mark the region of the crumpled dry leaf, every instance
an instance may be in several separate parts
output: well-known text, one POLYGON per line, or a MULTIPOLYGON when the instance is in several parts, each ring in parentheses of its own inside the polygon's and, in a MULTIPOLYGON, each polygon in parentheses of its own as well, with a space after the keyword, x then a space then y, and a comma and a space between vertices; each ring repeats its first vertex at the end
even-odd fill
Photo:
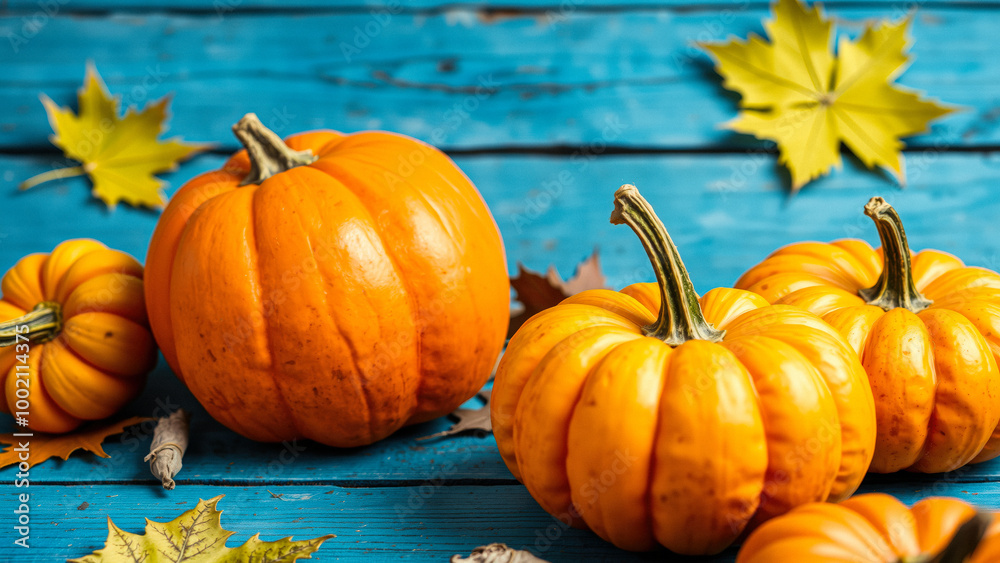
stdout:
POLYGON ((79 166, 49 171, 27 180, 20 185, 20 189, 27 189, 45 181, 88 174, 93 183, 93 194, 112 208, 120 201, 136 206, 161 207, 166 201, 161 188, 164 183, 153 175, 175 169, 176 163, 197 151, 204 150, 209 145, 183 143, 178 137, 161 141, 157 139, 164 130, 169 96, 150 103, 141 112, 130 107, 124 117, 119 119, 119 97, 111 97, 103 81, 92 64, 88 64, 85 84, 78 93, 79 114, 75 115, 71 109, 60 107, 44 94, 41 98, 55 134, 49 140, 62 150, 66 156, 83 163, 79 166))
POLYGON ((844 36, 839 37, 836 56, 832 50, 833 26, 817 5, 808 10, 799 0, 778 0, 774 7, 774 19, 764 23, 770 43, 753 33, 746 41, 735 39, 725 43, 701 44, 717 61, 716 71, 724 78, 724 86, 741 94, 743 110, 736 119, 726 124, 731 129, 777 142, 781 160, 791 171, 793 191, 841 164, 840 145, 842 141, 868 168, 882 167, 890 171, 901 184, 905 184, 901 138, 926 131, 929 122, 955 110, 921 98, 918 93, 898 87, 892 83, 909 63, 907 30, 910 17, 892 23, 884 21, 868 25, 855 42, 844 36))
POLYGON ((144 535, 130 533, 120 529, 108 518, 109 534, 104 548, 67 563, 139 563, 143 561, 166 561, 190 563, 245 563, 267 561, 278 563, 288 563, 301 559, 311 559, 311 555, 328 539, 337 536, 330 534, 310 540, 293 541, 290 537, 272 542, 261 541, 258 533, 238 548, 225 547, 226 542, 233 533, 221 528, 221 512, 215 507, 224 494, 207 501, 199 500, 197 506, 169 522, 157 522, 147 519, 144 535))
POLYGON ((112 422, 95 422, 87 424, 70 433, 62 434, 48 434, 34 431, 31 437, 17 437, 12 434, 0 434, 0 443, 8 446, 0 455, 0 469, 20 462, 19 454, 20 444, 27 443, 30 456, 27 461, 29 468, 53 457, 57 457, 66 460, 74 451, 82 449, 93 453, 100 457, 107 458, 112 457, 103 450, 102 443, 107 437, 121 433, 127 427, 154 419, 137 416, 112 422))
POLYGON ((151 474, 160 480, 164 489, 173 490, 176 484, 173 478, 179 473, 182 467, 182 459, 188 445, 189 437, 190 414, 185 409, 179 409, 173 413, 159 420, 155 429, 149 453, 142 461, 150 463, 151 474))
POLYGON ((492 388, 482 390, 476 395, 484 400, 485 404, 481 408, 475 409, 459 408, 449 415, 458 418, 457 422, 447 430, 416 439, 419 441, 454 435, 462 432, 471 431, 476 431, 486 433, 492 432, 492 425, 490 411, 490 404, 492 388))
POLYGON ((544 276, 525 268, 518 262, 518 276, 511 278, 511 283, 523 308, 511 317, 508 333, 509 339, 522 324, 538 312, 558 304, 567 297, 589 289, 600 289, 606 287, 606 279, 601 270, 598 250, 595 249, 592 255, 578 265, 575 274, 568 281, 563 281, 557 270, 551 265, 544 276))
POLYGON ((516 550, 501 543, 494 543, 489 545, 476 548, 467 559, 458 555, 451 556, 450 563, 548 563, 525 550, 516 550))

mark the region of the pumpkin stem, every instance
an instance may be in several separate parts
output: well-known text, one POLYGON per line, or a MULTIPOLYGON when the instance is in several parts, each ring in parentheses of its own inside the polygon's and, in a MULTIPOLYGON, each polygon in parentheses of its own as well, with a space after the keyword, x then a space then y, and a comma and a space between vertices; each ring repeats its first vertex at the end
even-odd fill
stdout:
POLYGON ((233 128, 234 133, 241 143, 246 148, 251 164, 251 169, 240 185, 258 184, 272 176, 299 166, 307 165, 316 161, 318 157, 314 155, 309 151, 296 151, 287 146, 277 134, 265 127, 254 113, 247 113, 233 128))
POLYGON ((725 332, 716 329, 705 319, 688 273, 672 240, 651 206, 640 194, 635 186, 626 184, 615 192, 615 209, 611 216, 611 223, 618 225, 625 223, 638 235, 652 263, 661 294, 661 305, 657 320, 643 329, 646 335, 660 339, 672 347, 694 339, 718 342, 722 340, 725 332))
POLYGON ((31 343, 44 343, 53 339, 61 332, 63 323, 61 306, 57 303, 51 302, 43 302, 36 306, 33 310, 18 318, 0 323, 0 347, 6 347, 25 342, 24 338, 29 338, 31 343), (21 341, 17 340, 20 335, 21 341))
POLYGON ((984 512, 977 512, 977 514, 958 528, 947 545, 938 553, 919 555, 915 557, 905 557, 899 560, 898 563, 964 563, 973 555, 980 545, 993 519, 992 515, 984 512))
POLYGON ((875 222, 880 237, 883 254, 883 269, 878 280, 872 287, 860 290, 859 294, 870 305, 875 305, 887 311, 897 308, 904 308, 915 313, 927 308, 932 302, 921 294, 916 288, 912 274, 910 252, 901 220, 896 210, 881 197, 875 196, 864 207, 865 214, 875 222))

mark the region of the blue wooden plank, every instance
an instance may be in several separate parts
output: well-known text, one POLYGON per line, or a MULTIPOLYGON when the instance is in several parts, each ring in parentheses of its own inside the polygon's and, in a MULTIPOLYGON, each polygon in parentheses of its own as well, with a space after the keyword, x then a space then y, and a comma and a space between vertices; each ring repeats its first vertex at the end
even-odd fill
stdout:
MULTIPOLYGON (((123 415, 163 416, 180 407, 192 413, 190 446, 184 457, 184 466, 177 478, 177 483, 271 484, 309 482, 362 486, 390 481, 398 483, 418 483, 446 476, 453 480, 480 483, 513 483, 514 479, 503 464, 492 436, 464 435, 445 439, 422 441, 416 439, 447 429, 453 423, 446 417, 403 429, 387 439, 367 448, 337 449, 305 440, 266 444, 253 442, 229 430, 211 418, 161 359, 142 395, 127 407, 123 415)), ((107 440, 103 446, 110 459, 79 452, 66 461, 53 459, 31 469, 33 482, 58 483, 156 483, 142 459, 148 453, 154 423, 146 422, 107 440)), ((13 482, 17 468, 13 466, 0 470, 0 482, 13 482)), ((1 415, 0 432, 17 432, 9 416, 1 415)), ((473 398, 464 406, 477 409, 483 402, 473 398)))
MULTIPOLYGON (((331 533, 338 537, 328 540, 315 556, 322 561, 447 561, 450 554, 467 553, 477 546, 499 540, 517 548, 531 549, 554 563, 582 561, 660 561, 718 563, 734 561, 735 549, 716 557, 684 558, 663 553, 635 554, 616 549, 589 532, 564 528, 557 520, 542 511, 522 486, 478 486, 426 484, 420 486, 355 489, 315 485, 273 485, 253 487, 182 486, 168 493, 151 486, 131 485, 31 486, 31 549, 22 551, 7 542, 0 544, 0 557, 27 562, 45 562, 83 555, 102 546, 107 533, 106 519, 109 515, 120 528, 141 534, 145 518, 167 522, 195 505, 198 500, 226 494, 220 502, 223 528, 236 532, 229 545, 236 545, 259 531, 268 542, 291 535, 300 540, 331 533)), ((944 481, 916 484, 904 481, 872 487, 865 484, 863 491, 880 491, 895 495, 908 505, 928 496, 955 496, 986 510, 1000 510, 1000 493, 996 487, 944 481)), ((14 493, 24 492, 8 484, 0 485, 0 495, 14 511, 14 493)))
MULTIPOLYGON (((23 44, 0 40, 5 74, 0 80, 0 107, 11 108, 0 117, 0 149, 46 146, 49 128, 37 96, 44 91, 61 103, 72 103, 87 59, 94 60, 114 90, 135 104, 175 91, 173 130, 189 139, 235 145, 229 128, 244 112, 255 111, 284 132, 324 126, 349 131, 376 128, 392 129, 455 149, 571 144, 603 151, 607 145, 659 149, 729 149, 760 145, 754 140, 719 129, 719 124, 735 116, 737 97, 723 89, 708 60, 692 43, 760 31, 766 7, 739 7, 733 10, 575 11, 557 19, 522 14, 485 21, 472 11, 396 15, 382 23, 370 14, 237 13, 224 16, 180 14, 54 16, 26 32, 23 15, 0 18, 0 36, 26 38, 23 44)), ((903 76, 902 83, 968 109, 941 122, 930 134, 912 138, 912 145, 942 148, 1000 145, 1000 59, 994 56, 994 8, 933 6, 920 9, 912 26, 918 60, 903 76)), ((844 28, 856 33, 859 20, 898 15, 893 7, 833 7, 830 12, 854 22, 844 28)))
MULTIPOLYGON (((636 183, 658 210, 680 248, 699 290, 732 283, 743 270, 782 244, 804 239, 827 240, 849 236, 876 241, 875 230, 860 210, 871 195, 882 194, 895 204, 905 220, 913 248, 938 247, 963 257, 970 264, 1000 269, 1000 204, 995 185, 1000 159, 996 154, 911 152, 911 186, 904 191, 848 162, 843 170, 789 198, 772 156, 753 153, 580 158, 529 156, 466 156, 456 159, 480 188, 504 236, 511 271, 518 261, 541 271, 553 262, 565 276, 598 245, 612 287, 653 279, 646 257, 630 230, 608 224, 613 190, 626 181, 636 183)), ((311 444, 288 464, 280 462, 292 455, 282 445, 258 445, 238 437, 208 418, 162 363, 143 397, 131 410, 137 413, 152 413, 159 399, 195 409, 195 436, 181 479, 202 483, 292 482, 327 482, 428 479, 445 464, 451 464, 454 479, 510 482, 510 476, 497 457, 493 440, 469 436, 441 442, 417 443, 413 439, 447 427, 444 419, 406 430, 370 448, 340 451, 311 444)), ((90 200, 85 180, 73 179, 18 193, 16 183, 51 166, 50 158, 1 156, 0 167, 0 270, 28 252, 47 251, 66 238, 91 236, 142 258, 158 214, 121 206, 112 213, 90 200)), ((115 457, 107 461, 85 456, 65 462, 50 462, 37 469, 38 480, 79 482, 149 480, 139 452, 148 448, 113 440, 108 449, 115 457)), ((174 190, 185 177, 219 166, 224 157, 211 155, 196 158, 168 177, 174 190)), ((953 478, 963 481, 995 481, 1000 475, 1000 462, 975 467, 953 478)), ((11 477, 9 470, 0 473, 0 480, 11 477)))
MULTIPOLYGON (((132 0, 55 0, 47 5, 34 0, 6 0, 5 9, 17 13, 35 14, 49 6, 49 10, 61 13, 75 13, 101 11, 114 11, 145 12, 167 10, 219 14, 248 11, 260 11, 323 10, 343 12, 358 11, 371 11, 380 12, 445 10, 449 11, 478 10, 499 12, 492 17, 508 17, 518 10, 550 14, 554 17, 566 11, 607 10, 670 7, 713 7, 720 10, 735 9, 750 5, 757 6, 767 4, 766 0, 626 0, 506 0, 499 2, 492 0, 354 0, 341 1, 319 0, 224 0, 209 2, 202 0, 158 0, 152 1, 132 0)), ((929 0, 907 3, 896 0, 868 0, 868 4, 881 5, 904 11, 915 5, 967 5, 970 0, 929 0)), ((857 0, 824 0, 823 5, 857 4, 857 0)), ((978 5, 997 6, 996 0, 976 0, 978 5)))
MULTIPOLYGON (((12 547, 9 542, 0 543, 0 558, 16 557, 21 562, 47 562, 83 555, 101 547, 107 535, 106 516, 110 516, 121 529, 141 534, 147 518, 168 522, 196 505, 198 499, 226 495, 220 502, 223 528, 236 532, 228 544, 234 546, 260 531, 263 540, 271 541, 292 535, 299 540, 332 533, 338 536, 327 541, 314 556, 318 560, 368 563, 400 560, 445 563, 452 554, 467 554, 477 546, 499 541, 517 548, 530 548, 553 563, 586 561, 663 561, 717 563, 734 561, 733 551, 717 557, 693 558, 673 557, 663 553, 635 554, 619 550, 587 531, 566 528, 557 520, 542 511, 521 486, 434 486, 357 489, 317 486, 220 487, 206 486, 179 487, 168 493, 144 486, 44 486, 31 488, 31 550, 12 547)), ((1 485, 0 498, 14 511, 13 485, 1 485)))
MULTIPOLYGON (((652 277, 645 255, 629 229, 609 225, 613 191, 624 182, 634 182, 652 202, 671 231, 700 291, 732 283, 744 270, 781 245, 803 239, 826 240, 851 236, 877 241, 871 221, 861 213, 863 205, 872 195, 882 195, 897 206, 908 226, 909 240, 915 249, 930 247, 955 253, 971 264, 1000 270, 1000 226, 993 219, 1000 214, 995 180, 1000 169, 1000 157, 993 153, 938 153, 930 150, 909 154, 910 185, 902 191, 882 175, 867 171, 848 158, 843 170, 810 185, 797 195, 788 196, 786 172, 776 166, 774 155, 750 152, 742 154, 682 154, 591 158, 567 156, 462 156, 455 159, 477 185, 494 214, 505 241, 510 271, 515 273, 517 261, 539 270, 553 264, 568 277, 576 264, 599 245, 611 286, 619 287, 652 277)), ((67 237, 94 237, 143 259, 157 213, 121 206, 111 213, 90 197, 85 179, 69 179, 18 193, 16 183, 55 165, 49 158, 0 156, 0 269, 27 253, 49 250, 67 237), (31 222, 31 237, 23 230, 31 222)), ((203 154, 166 177, 174 190, 185 178, 220 165, 224 157, 203 154)))
MULTIPOLYGON (((404 429, 387 439, 365 448, 335 449, 308 441, 296 441, 279 444, 255 443, 236 434, 212 419, 172 373, 162 360, 142 395, 126 409, 124 415, 160 416, 181 406, 192 413, 191 443, 184 457, 184 467, 176 479, 180 487, 204 484, 268 486, 295 483, 342 485, 353 487, 417 484, 442 481, 470 484, 515 484, 514 480, 502 462, 493 436, 464 435, 440 440, 420 441, 416 439, 446 429, 451 423, 447 417, 404 429)), ((79 452, 66 461, 50 460, 31 469, 31 480, 39 484, 140 483, 151 486, 158 484, 142 459, 149 450, 152 423, 144 423, 106 441, 104 448, 111 458, 102 458, 79 452)), ((938 482, 975 484, 1000 481, 1000 459, 968 467, 944 475, 894 475, 869 477, 877 485, 902 481, 921 486, 938 482)), ((13 482, 18 469, 11 467, 0 471, 0 483, 13 482)), ((8 416, 0 416, 0 432, 16 431, 8 416)), ((481 403, 475 399, 467 402, 466 407, 478 407, 481 403)))

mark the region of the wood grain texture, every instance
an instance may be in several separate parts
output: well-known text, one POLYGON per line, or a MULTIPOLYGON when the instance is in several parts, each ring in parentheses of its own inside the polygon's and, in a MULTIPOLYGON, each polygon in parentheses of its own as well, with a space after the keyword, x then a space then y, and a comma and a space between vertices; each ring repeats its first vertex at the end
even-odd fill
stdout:
MULTIPOLYGON (((623 182, 634 182, 651 201, 673 235, 700 291, 732 283, 744 269, 777 247, 798 240, 861 237, 875 244, 876 232, 861 208, 871 195, 882 194, 901 211, 913 248, 935 247, 952 252, 974 265, 1000 269, 1000 227, 993 219, 1000 214, 995 182, 1000 162, 994 155, 973 153, 911 154, 911 186, 904 191, 852 164, 793 197, 787 195, 772 155, 753 154, 604 157, 591 160, 541 156, 463 156, 456 161, 479 186, 505 238, 510 270, 518 261, 540 271, 553 262, 565 276, 597 245, 601 250, 603 265, 613 288, 653 278, 646 256, 631 231, 608 224, 613 191, 623 182)), ((450 423, 444 419, 411 428, 369 448, 339 451, 309 443, 296 457, 280 445, 260 445, 238 437, 210 419, 162 362, 141 400, 131 409, 146 415, 162 403, 180 404, 194 411, 192 445, 179 478, 181 483, 253 483, 310 482, 374 484, 380 480, 409 482, 443 477, 489 483, 510 481, 491 440, 469 436, 437 442, 417 443, 413 439, 444 429, 450 423)), ((0 157, 0 174, 7 188, 0 192, 0 269, 27 253, 48 250, 67 237, 92 236, 144 259, 146 244, 158 215, 122 206, 112 213, 90 200, 86 181, 76 178, 19 194, 12 185, 52 164, 46 157, 0 157), (21 217, 31 217, 38 229, 30 240, 14 229, 21 217)), ((141 444, 110 440, 110 461, 86 456, 39 466, 37 479, 56 482, 153 482, 144 464, 136 462, 148 448, 148 436, 141 444)), ((173 190, 187 176, 221 165, 221 156, 206 155, 186 164, 169 178, 173 190)), ((958 482, 985 482, 1000 479, 1000 462, 973 467, 951 477, 958 482)), ((923 482, 921 477, 905 476, 906 482, 923 482)), ((10 469, 0 472, 0 481, 13 474, 10 469)))
MULTIPOLYGON (((420 441, 416 439, 447 429, 453 423, 445 417, 403 429, 387 439, 365 448, 336 449, 305 440, 276 443, 256 443, 229 430, 211 418, 192 395, 174 375, 161 357, 158 367, 150 376, 150 382, 140 397, 127 407, 124 415, 163 416, 181 406, 192 414, 190 444, 183 458, 183 468, 175 478, 179 488, 192 484, 262 485, 296 483, 347 484, 354 487, 372 486, 389 482, 397 485, 444 481, 486 483, 514 483, 501 459, 492 436, 477 436, 471 433, 447 439, 420 441)), ((90 484, 99 483, 128 483, 159 484, 142 459, 149 451, 154 423, 143 423, 105 441, 104 448, 110 459, 78 451, 66 461, 51 460, 30 469, 33 482, 90 484)), ((17 469, 12 466, 0 471, 0 483, 13 483, 17 469)), ((9 417, 4 416, 0 426, 1 432, 17 432, 9 417)), ((477 409, 483 402, 473 398, 464 406, 477 409)))
MULTIPOLYGON (((366 563, 403 560, 445 563, 453 553, 467 555, 473 548, 499 540, 517 548, 530 548, 554 563, 585 561, 664 561, 665 553, 632 554, 616 549, 588 531, 568 529, 539 508, 522 486, 441 486, 358 489, 314 486, 241 487, 192 486, 165 494, 151 487, 82 486, 78 487, 48 486, 32 489, 38 504, 32 506, 32 549, 15 552, 7 545, 0 546, 0 559, 17 554, 17 562, 50 562, 84 554, 101 547, 107 535, 107 515, 122 529, 141 534, 145 518, 168 522, 196 505, 198 500, 226 494, 219 504, 223 528, 236 532, 227 545, 235 546, 261 531, 261 539, 271 541, 291 535, 298 540, 336 533, 313 557, 318 560, 366 563)), ((677 562, 720 563, 734 560, 735 552, 712 558, 669 558, 677 562)), ((0 492, 6 499, 15 488, 0 485, 0 492)))
MULTIPOLYGON (((1000 205, 996 183, 1000 160, 994 153, 941 153, 926 151, 909 154, 910 186, 902 190, 881 174, 869 172, 849 158, 843 169, 808 186, 797 196, 788 196, 786 171, 776 166, 774 155, 751 152, 740 154, 686 154, 602 157, 572 156, 461 156, 454 159, 478 187, 492 211, 505 241, 509 270, 515 273, 517 261, 539 271, 552 263, 568 278, 576 264, 598 246, 611 287, 653 279, 647 258, 631 231, 609 224, 613 191, 623 183, 634 183, 652 203, 677 243, 699 292, 731 283, 747 268, 778 247, 796 241, 856 237, 878 244, 874 226, 861 209, 872 195, 882 195, 900 211, 913 249, 936 248, 958 255, 970 264, 1000 270, 1000 205)), ((29 252, 46 252, 68 237, 93 237, 143 260, 158 213, 121 206, 110 212, 88 194, 88 182, 81 178, 54 182, 20 193, 14 187, 18 181, 64 162, 58 159, 30 156, 0 156, 0 256, 0 270, 29 252), (30 217, 35 228, 31 237, 21 235, 18 222, 30 217)), ((202 155, 166 177, 173 191, 190 176, 222 165, 222 156, 202 155)))
MULTIPOLYGON (((268 542, 291 535, 297 540, 336 533, 315 555, 318 560, 369 563, 373 561, 447 561, 452 554, 467 553, 477 546, 500 540, 514 547, 530 549, 554 563, 585 561, 669 561, 681 563, 721 563, 734 561, 735 549, 716 557, 686 558, 664 553, 633 554, 619 550, 587 531, 566 528, 540 509, 522 486, 432 486, 356 489, 318 485, 259 486, 253 487, 188 486, 166 493, 154 486, 128 486, 90 485, 80 486, 42 485, 31 489, 31 550, 14 551, 7 545, 0 546, 0 557, 17 555, 17 562, 48 562, 82 555, 102 546, 107 534, 106 517, 110 516, 121 529, 141 534, 145 518, 169 522, 202 500, 225 493, 220 503, 223 528, 236 532, 228 544, 234 546, 260 531, 268 542)), ((943 482, 935 484, 893 484, 879 488, 910 504, 928 495, 956 496, 984 509, 1000 510, 1000 494, 995 489, 969 490, 967 485, 943 482)), ((0 491, 7 499, 18 490, 3 484, 0 491)))
MULTIPOLYGON (((89 195, 88 183, 80 177, 17 193, 18 181, 65 163, 48 144, 49 128, 37 96, 43 92, 73 107, 86 60, 93 60, 115 93, 134 105, 175 92, 170 134, 217 143, 217 154, 201 155, 167 176, 170 193, 194 174, 218 167, 235 144, 229 127, 250 110, 281 134, 322 127, 351 131, 378 128, 403 132, 445 147, 479 187, 504 236, 510 271, 520 262, 539 271, 553 263, 565 277, 597 245, 612 287, 653 279, 645 254, 630 231, 608 224, 613 191, 624 182, 636 183, 670 229, 699 291, 732 283, 744 269, 784 243, 858 236, 875 243, 875 229, 860 210, 871 195, 883 195, 899 209, 914 248, 934 247, 953 252, 971 264, 1000 270, 1000 201, 996 185, 1000 160, 1000 58, 994 56, 999 1, 936 0, 925 2, 827 0, 846 33, 857 34, 860 20, 900 16, 919 4, 913 26, 915 62, 900 82, 966 108, 908 143, 909 186, 902 191, 883 175, 862 170, 856 161, 789 198, 787 177, 761 143, 717 128, 736 114, 738 98, 722 89, 709 61, 691 43, 760 31, 769 3, 757 0, 507 0, 499 10, 482 0, 415 0, 399 10, 393 2, 298 0, 6 0, 0 11, 0 242, 0 271, 29 252, 46 252, 66 238, 93 237, 142 259, 159 213, 120 207, 111 213, 89 195), (654 153, 608 156, 613 151, 654 153)), ((367 448, 337 450, 310 443, 257 445, 213 422, 162 361, 129 414, 152 414, 181 405, 193 412, 192 439, 175 491, 163 492, 140 459, 148 450, 149 434, 130 434, 107 441, 108 460, 84 454, 32 468, 32 550, 13 550, 9 531, 0 536, 0 560, 49 561, 90 553, 106 538, 106 515, 127 531, 140 532, 144 517, 169 521, 201 499, 223 494, 223 526, 236 532, 232 546, 261 531, 265 540, 337 533, 315 556, 321 561, 442 561, 494 540, 532 549, 552 561, 671 561, 732 562, 734 549, 716 558, 692 559, 622 553, 586 531, 566 530, 543 511, 502 465, 492 437, 465 436, 427 443, 414 440, 448 427, 447 418, 415 426, 367 448)), ((861 490, 889 492, 909 503, 930 495, 955 495, 988 509, 1000 509, 1000 460, 946 474, 870 476, 861 490)), ((14 469, 0 470, 0 496, 14 502, 14 469)), ((0 431, 12 430, 5 416, 0 431)))
MULTIPOLYGON (((364 0, 256 0, 215 0, 208 2, 201 0, 72 0, 54 0, 62 13, 84 13, 98 11, 118 11, 143 12, 169 10, 199 13, 222 13, 269 10, 286 12, 296 10, 343 12, 364 12, 401 9, 408 12, 417 11, 456 10, 474 9, 497 13, 502 17, 511 11, 558 11, 570 8, 578 10, 613 10, 662 7, 734 9, 746 6, 763 6, 769 3, 761 0, 699 0, 695 2, 688 0, 505 0, 500 4, 486 0, 364 0)), ((967 5, 970 0, 932 0, 911 4, 893 0, 868 0, 865 4, 880 5, 906 10, 916 5, 967 5)), ((7 0, 5 6, 8 11, 29 14, 39 11, 39 0, 7 0)), ((824 0, 823 5, 858 4, 858 0, 824 0)), ((994 6, 999 4, 996 0, 977 0, 977 5, 994 6)))
MULTIPOLYGON (((490 20, 473 11, 402 13, 380 19, 368 13, 123 14, 54 15, 32 28, 18 15, 0 17, 0 48, 6 73, 0 84, 0 107, 10 108, 0 116, 0 149, 23 151, 45 147, 50 132, 38 96, 44 92, 60 103, 74 104, 86 60, 93 60, 114 91, 136 105, 175 91, 171 133, 229 148, 236 144, 229 127, 250 110, 283 133, 325 126, 346 131, 387 128, 454 149, 482 149, 509 146, 551 149, 553 145, 571 145, 603 150, 608 146, 665 150, 731 150, 762 146, 758 141, 720 129, 719 124, 736 116, 738 96, 724 90, 708 59, 693 43, 762 31, 761 19, 768 15, 767 8, 741 5, 732 10, 572 11, 558 18, 522 13, 490 20)), ((902 84, 966 109, 936 124, 931 133, 910 139, 911 146, 947 148, 1000 145, 1000 58, 989 55, 994 49, 996 11, 992 8, 934 6, 921 9, 913 19, 915 63, 902 77, 902 84)), ((851 22, 842 28, 856 34, 862 20, 904 15, 892 6, 862 8, 833 6, 830 12, 851 22)))

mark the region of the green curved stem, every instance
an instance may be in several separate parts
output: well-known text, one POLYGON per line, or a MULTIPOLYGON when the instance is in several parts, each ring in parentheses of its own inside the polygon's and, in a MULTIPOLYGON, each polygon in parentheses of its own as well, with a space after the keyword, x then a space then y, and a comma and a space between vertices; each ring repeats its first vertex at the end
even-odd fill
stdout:
POLYGON ((672 346, 677 346, 687 341, 696 339, 717 342, 722 340, 725 332, 716 329, 705 319, 688 273, 670 236, 650 205, 639 193, 634 185, 624 185, 615 192, 615 209, 611 216, 611 222, 616 225, 627 224, 639 237, 650 259, 658 282, 661 295, 661 305, 657 320, 643 329, 647 336, 657 338, 672 346))
POLYGON ((918 291, 913 280, 910 253, 901 219, 895 209, 882 198, 877 196, 870 199, 863 210, 875 223, 880 237, 883 253, 883 270, 878 280, 872 287, 860 290, 859 295, 870 305, 875 305, 887 311, 897 308, 904 308, 916 314, 933 303, 918 291))
POLYGON ((31 311, 21 317, 0 323, 0 347, 7 347, 24 342, 23 338, 28 338, 30 343, 36 344, 46 342, 55 338, 62 329, 62 312, 61 307, 58 303, 50 302, 42 302, 31 311), (19 334, 22 338, 18 341, 19 334))
POLYGON ((241 143, 247 150, 251 165, 251 169, 240 185, 258 184, 272 176, 299 166, 307 165, 316 161, 318 157, 314 155, 309 151, 296 151, 287 146, 277 134, 265 127, 254 113, 247 113, 233 128, 234 133, 241 143))

